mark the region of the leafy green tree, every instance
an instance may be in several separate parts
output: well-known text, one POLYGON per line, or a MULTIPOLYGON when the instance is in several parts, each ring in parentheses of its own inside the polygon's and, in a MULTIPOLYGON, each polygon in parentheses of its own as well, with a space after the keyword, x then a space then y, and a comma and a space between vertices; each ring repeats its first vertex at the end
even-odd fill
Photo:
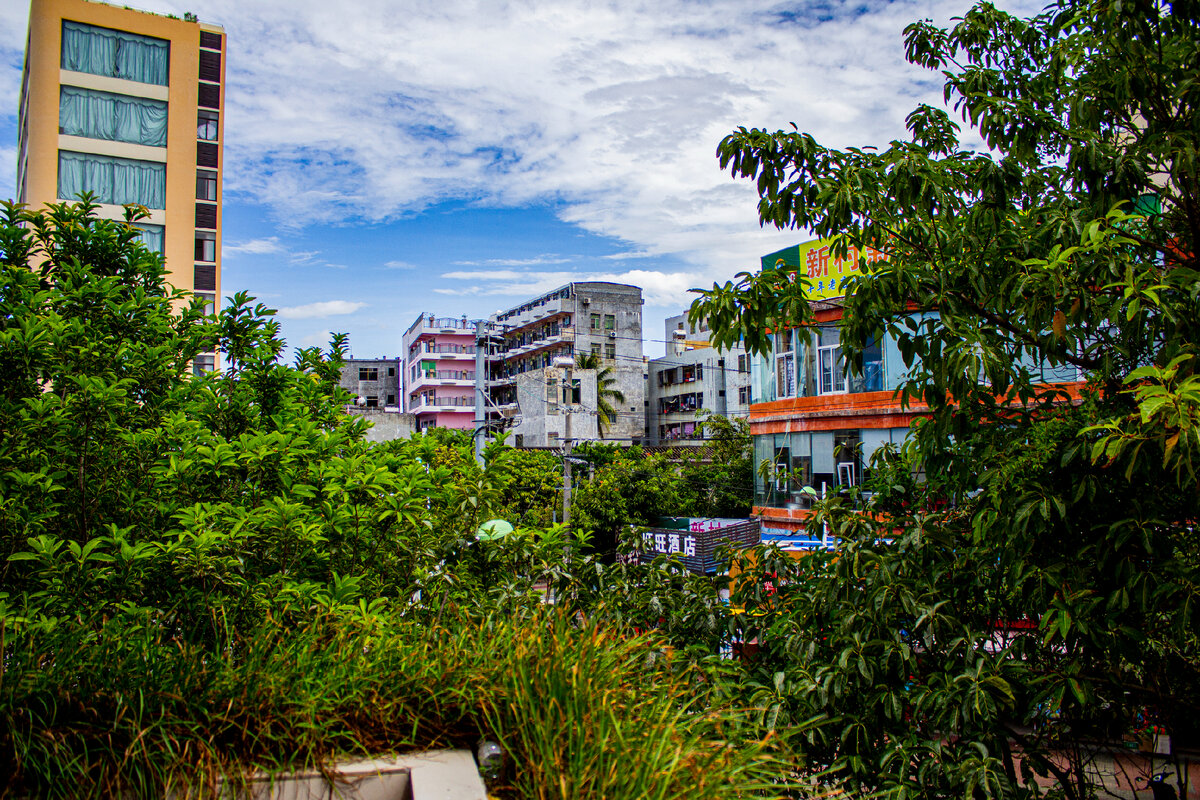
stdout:
POLYGON ((688 515, 732 518, 749 516, 753 505, 754 484, 752 444, 748 420, 743 418, 730 418, 715 414, 710 414, 702 418, 698 428, 706 436, 707 454, 703 457, 688 457, 681 466, 683 478, 692 486, 696 496, 696 503, 688 515))
POLYGON ((659 517, 682 515, 695 506, 695 492, 674 467, 661 455, 647 455, 638 447, 624 449, 621 457, 596 470, 594 477, 577 488, 573 496, 572 526, 593 534, 593 548, 609 560, 615 553, 623 532, 630 526, 654 525, 659 517))
MULTIPOLYGON (((739 600, 762 614, 744 617, 761 640, 761 674, 777 674, 782 719, 817 719, 810 754, 859 790, 893 790, 902 796, 1033 796, 1033 773, 1049 779, 1060 796, 1081 800, 1097 790, 1084 741, 1117 738, 1141 715, 1167 728, 1176 747, 1195 741, 1200 708, 1200 654, 1195 607, 1196 560, 1197 328, 1200 318, 1196 249, 1200 231, 1200 82, 1200 7, 1194 2, 1058 2, 1038 17, 1021 20, 982 2, 947 30, 922 21, 905 30, 908 60, 943 73, 946 99, 988 146, 989 152, 960 143, 959 128, 945 111, 921 106, 908 117, 910 139, 879 148, 832 150, 803 133, 739 129, 720 144, 721 164, 758 184, 762 222, 837 237, 835 253, 858 260, 841 323, 842 343, 854 368, 881 328, 896 339, 909 371, 900 395, 928 404, 931 418, 913 431, 902 456, 876 461, 873 492, 857 505, 837 497, 821 505, 813 523, 829 525, 842 542, 837 557, 813 556, 802 566, 748 567, 739 600), (1077 369, 1089 379, 1082 396, 1045 383, 1047 369, 1061 376, 1077 369), (876 264, 857 257, 868 246, 887 254, 876 264), (917 485, 907 477, 919 466, 928 479, 917 485)), ((772 329, 812 324, 804 274, 782 264, 705 291, 691 312, 710 321, 717 345, 742 337, 751 351, 764 352, 772 329)))
POLYGON ((580 369, 596 369, 596 403, 599 437, 603 438, 605 433, 619 414, 611 402, 625 403, 624 393, 616 388, 617 380, 613 365, 602 362, 599 355, 594 353, 581 353, 576 356, 576 367, 580 369))

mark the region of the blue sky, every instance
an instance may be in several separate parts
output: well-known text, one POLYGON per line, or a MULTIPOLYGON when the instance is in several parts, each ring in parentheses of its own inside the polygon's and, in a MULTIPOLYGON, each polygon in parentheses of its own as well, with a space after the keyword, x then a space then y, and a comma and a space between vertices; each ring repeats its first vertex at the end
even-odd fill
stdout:
MULTIPOLYGON (((398 355, 401 335, 419 312, 480 317, 572 280, 616 280, 644 287, 647 355, 662 355, 662 320, 687 306, 687 290, 754 268, 760 255, 807 238, 803 232, 759 229, 753 187, 720 172, 714 153, 720 139, 738 125, 782 128, 793 122, 831 146, 880 145, 903 134, 903 118, 918 102, 940 103, 940 81, 903 63, 901 32, 905 24, 925 16, 943 22, 967 9, 965 1, 778 2, 771 0, 679 0, 590 2, 522 0, 342 0, 138 0, 144 10, 181 15, 186 10, 224 26, 229 37, 225 126, 224 295, 245 290, 279 311, 284 335, 293 347, 325 343, 331 330, 348 332, 356 357, 398 355)), ((0 5, 0 198, 14 194, 17 100, 28 7, 19 0, 0 5)))

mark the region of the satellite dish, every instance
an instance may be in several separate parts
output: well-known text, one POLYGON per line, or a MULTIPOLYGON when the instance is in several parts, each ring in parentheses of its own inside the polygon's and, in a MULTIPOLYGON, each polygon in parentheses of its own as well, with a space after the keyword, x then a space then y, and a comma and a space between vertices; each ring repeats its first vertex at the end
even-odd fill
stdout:
POLYGON ((493 519, 482 524, 477 531, 477 539, 481 541, 493 541, 501 539, 512 533, 514 529, 512 525, 505 520, 497 519, 493 519))

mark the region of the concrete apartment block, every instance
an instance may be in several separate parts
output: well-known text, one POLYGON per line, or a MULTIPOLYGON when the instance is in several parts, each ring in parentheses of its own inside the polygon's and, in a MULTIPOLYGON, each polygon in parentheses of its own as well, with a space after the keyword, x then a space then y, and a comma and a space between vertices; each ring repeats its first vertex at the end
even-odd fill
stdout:
MULTIPOLYGON (((549 380, 544 373, 559 356, 573 359, 580 354, 595 354, 615 381, 612 387, 624 394, 624 402, 610 401, 616 415, 604 432, 603 439, 624 444, 639 443, 645 438, 645 362, 642 346, 642 296, 640 287, 604 282, 575 282, 489 317, 489 332, 494 342, 488 356, 487 388, 492 401, 488 412, 493 416, 520 417, 520 424, 512 429, 514 436, 519 435, 524 446, 537 447, 554 445, 549 434, 558 429, 545 398, 535 392, 533 382, 526 391, 517 384, 523 375, 534 374, 544 388, 549 380)), ((573 420, 584 414, 596 415, 594 388, 583 396, 573 420)), ((600 438, 599 430, 592 437, 572 433, 572 439, 600 438)))
POLYGON ((719 350, 709 345, 710 334, 706 326, 688 323, 685 314, 665 320, 666 356, 649 361, 647 387, 647 438, 650 443, 679 443, 694 444, 702 435, 697 431, 698 411, 733 417, 746 417, 750 402, 750 364, 743 348, 739 346, 728 350, 719 350))
POLYGON ((355 399, 355 405, 368 409, 381 409, 399 411, 400 386, 400 360, 393 358, 371 359, 360 359, 350 358, 343 363, 339 385, 348 391, 355 399))
POLYGON ((422 313, 409 327, 402 339, 405 382, 403 410, 415 416, 418 432, 433 427, 473 430, 475 415, 474 391, 476 372, 475 323, 464 317, 438 317, 430 313, 422 313))

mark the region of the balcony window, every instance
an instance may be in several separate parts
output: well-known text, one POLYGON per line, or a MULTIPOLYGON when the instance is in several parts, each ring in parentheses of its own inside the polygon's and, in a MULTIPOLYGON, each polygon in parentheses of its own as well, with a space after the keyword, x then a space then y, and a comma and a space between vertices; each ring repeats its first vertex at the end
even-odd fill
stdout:
POLYGON ((68 70, 162 86, 168 85, 169 41, 65 20, 62 24, 61 68, 68 70))
POLYGON ((58 132, 67 135, 165 148, 167 135, 167 103, 159 100, 135 97, 70 86, 61 86, 58 132))
POLYGON ((160 255, 164 254, 164 250, 165 230, 165 226, 142 222, 133 223, 133 226, 138 232, 138 240, 151 251, 160 255))
POLYGON ((116 205, 137 204, 152 209, 165 209, 166 172, 164 163, 63 151, 59 151, 58 197, 65 200, 75 200, 82 192, 93 192, 96 202, 116 205))

